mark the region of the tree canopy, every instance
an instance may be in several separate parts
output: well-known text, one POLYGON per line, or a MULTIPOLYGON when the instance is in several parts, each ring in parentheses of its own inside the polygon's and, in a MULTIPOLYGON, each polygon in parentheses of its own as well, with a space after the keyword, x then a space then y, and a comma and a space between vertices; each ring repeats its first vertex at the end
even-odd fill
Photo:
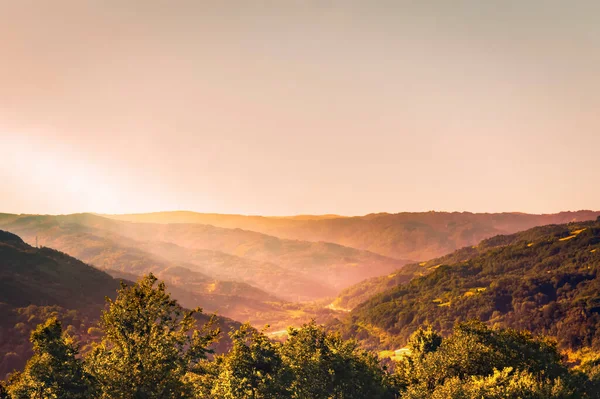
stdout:
POLYGON ((187 311, 171 298, 164 285, 151 274, 131 286, 123 284, 115 300, 110 300, 97 328, 98 342, 82 356, 74 339, 64 332, 59 321, 52 317, 38 326, 31 335, 33 355, 22 372, 13 374, 4 386, 0 385, 0 399, 91 398, 96 399, 121 398, 142 399, 175 398, 242 399, 398 399, 453 398, 457 399, 502 398, 600 398, 600 357, 592 352, 575 367, 568 367, 558 349, 555 341, 523 331, 490 327, 479 321, 459 322, 446 337, 430 327, 419 329, 412 334, 402 355, 387 368, 374 353, 362 349, 356 341, 345 339, 313 321, 298 328, 288 328, 288 338, 282 342, 271 340, 265 333, 245 324, 230 333, 231 348, 223 354, 213 354, 212 348, 221 333, 209 323, 199 327, 194 316, 199 310, 187 311))

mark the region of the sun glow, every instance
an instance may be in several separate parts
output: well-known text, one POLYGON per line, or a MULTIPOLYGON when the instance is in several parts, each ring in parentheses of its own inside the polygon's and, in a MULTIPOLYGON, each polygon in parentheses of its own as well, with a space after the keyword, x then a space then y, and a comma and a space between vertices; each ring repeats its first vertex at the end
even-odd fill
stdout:
POLYGON ((21 135, 8 136, 6 149, 11 147, 11 151, 4 154, 5 160, 13 169, 19 171, 15 184, 27 187, 24 191, 44 198, 49 208, 59 213, 66 213, 75 208, 81 210, 108 209, 119 210, 119 200, 120 182, 110 170, 103 169, 95 165, 92 159, 82 159, 81 155, 73 152, 66 148, 61 148, 59 144, 41 140, 32 140, 29 135, 21 135), (71 203, 67 204, 63 203, 64 193, 71 199, 71 203), (61 191, 63 195, 58 196, 61 191))

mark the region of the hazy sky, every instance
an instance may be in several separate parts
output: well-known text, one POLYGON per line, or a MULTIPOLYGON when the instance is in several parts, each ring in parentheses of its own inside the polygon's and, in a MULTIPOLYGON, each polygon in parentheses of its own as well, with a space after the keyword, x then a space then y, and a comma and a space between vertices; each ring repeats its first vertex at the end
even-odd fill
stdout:
POLYGON ((407 1, 275 0, 154 1, 144 0, 52 1, 0 0, 0 212, 33 213, 110 212, 114 213, 185 209, 207 212, 281 215, 307 213, 362 214, 383 211, 455 210, 548 212, 600 208, 600 1, 538 0, 407 1))

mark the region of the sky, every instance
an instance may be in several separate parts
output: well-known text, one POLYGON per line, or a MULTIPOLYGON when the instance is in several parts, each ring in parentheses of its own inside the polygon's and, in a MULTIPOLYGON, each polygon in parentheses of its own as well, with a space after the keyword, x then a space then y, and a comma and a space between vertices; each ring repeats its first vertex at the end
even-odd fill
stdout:
POLYGON ((170 210, 267 215, 324 214, 360 215, 374 212, 447 211, 551 213, 563 210, 600 209, 600 1, 511 0, 467 1, 240 0, 188 1, 122 0, 85 1, 0 0, 0 213, 125 213, 170 210))

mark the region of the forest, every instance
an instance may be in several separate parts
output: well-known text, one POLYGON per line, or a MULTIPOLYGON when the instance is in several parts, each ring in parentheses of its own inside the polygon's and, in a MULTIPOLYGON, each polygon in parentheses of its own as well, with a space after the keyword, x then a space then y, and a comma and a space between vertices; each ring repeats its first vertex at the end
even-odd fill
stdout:
POLYGON ((212 347, 224 333, 214 326, 214 318, 199 326, 194 314, 203 310, 185 310, 166 291, 165 284, 151 274, 133 284, 122 283, 115 300, 108 300, 99 322, 99 339, 82 353, 78 342, 63 329, 60 321, 52 315, 31 333, 33 352, 23 371, 13 373, 0 388, 0 397, 4 399, 47 398, 200 398, 229 399, 290 398, 307 399, 354 398, 600 398, 600 357, 589 355, 575 366, 567 364, 559 352, 555 341, 523 331, 491 328, 478 321, 460 322, 446 338, 431 328, 419 328, 410 336, 404 355, 394 364, 384 365, 376 355, 360 348, 356 341, 342 339, 338 333, 331 332, 313 322, 288 330, 289 338, 283 342, 270 340, 264 333, 246 324, 228 333, 232 343, 225 353, 216 354, 212 347))

